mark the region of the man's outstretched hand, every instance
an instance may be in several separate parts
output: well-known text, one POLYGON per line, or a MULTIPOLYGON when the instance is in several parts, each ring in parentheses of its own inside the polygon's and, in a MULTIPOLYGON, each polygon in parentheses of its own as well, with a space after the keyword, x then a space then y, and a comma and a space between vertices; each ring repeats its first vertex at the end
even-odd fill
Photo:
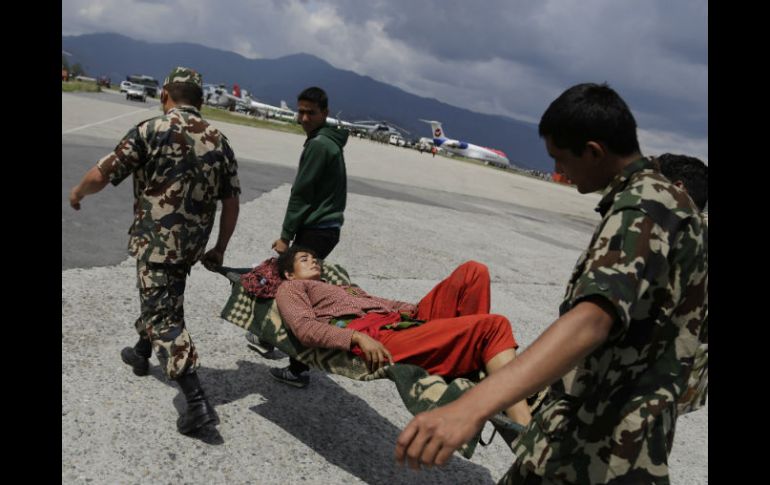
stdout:
POLYGON ((419 469, 421 464, 428 467, 436 465, 444 465, 450 458, 453 452, 472 439, 484 424, 483 420, 479 423, 472 419, 470 411, 456 401, 450 404, 416 415, 400 434, 397 440, 395 451, 396 462, 401 465, 407 464, 414 469, 419 469))

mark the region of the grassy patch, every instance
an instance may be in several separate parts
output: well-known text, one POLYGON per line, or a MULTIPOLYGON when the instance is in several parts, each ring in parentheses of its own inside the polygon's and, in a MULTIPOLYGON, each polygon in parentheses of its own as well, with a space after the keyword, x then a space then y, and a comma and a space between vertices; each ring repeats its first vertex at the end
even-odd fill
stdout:
POLYGON ((207 119, 220 121, 247 126, 299 134, 305 134, 301 126, 297 124, 278 121, 268 121, 256 118, 252 116, 229 112, 222 109, 214 108, 207 106, 202 106, 201 114, 207 119))
POLYGON ((70 81, 62 81, 62 92, 100 92, 101 88, 92 82, 70 81))

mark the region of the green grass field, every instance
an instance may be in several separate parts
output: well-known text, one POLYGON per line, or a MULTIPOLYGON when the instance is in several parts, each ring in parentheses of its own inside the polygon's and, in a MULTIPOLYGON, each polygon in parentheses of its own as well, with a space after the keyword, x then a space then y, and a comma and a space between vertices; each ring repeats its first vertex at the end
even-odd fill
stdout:
POLYGON ((207 106, 203 106, 201 112, 204 118, 214 120, 254 127, 299 134, 305 134, 300 125, 293 123, 274 121, 268 121, 259 119, 254 117, 226 111, 222 109, 214 108, 207 106))
POLYGON ((62 81, 62 92, 100 92, 101 88, 92 82, 68 81, 62 81))

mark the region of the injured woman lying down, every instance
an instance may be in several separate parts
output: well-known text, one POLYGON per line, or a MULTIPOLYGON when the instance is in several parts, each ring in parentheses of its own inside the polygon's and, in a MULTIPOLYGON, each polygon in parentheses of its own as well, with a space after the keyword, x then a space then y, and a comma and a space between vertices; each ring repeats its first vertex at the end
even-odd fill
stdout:
MULTIPOLYGON (((364 360, 371 371, 390 363, 408 363, 421 367, 431 374, 450 378, 461 377, 480 370, 492 374, 513 360, 518 346, 513 336, 511 325, 506 316, 490 314, 490 280, 487 266, 471 261, 462 264, 415 305, 370 295, 358 287, 332 284, 323 281, 321 267, 313 251, 299 246, 293 246, 278 258, 278 271, 284 280, 278 287, 275 298, 282 320, 305 347, 335 349, 353 352, 364 360)), ((507 408, 506 413, 516 423, 527 425, 531 419, 530 408, 524 400, 507 408)))

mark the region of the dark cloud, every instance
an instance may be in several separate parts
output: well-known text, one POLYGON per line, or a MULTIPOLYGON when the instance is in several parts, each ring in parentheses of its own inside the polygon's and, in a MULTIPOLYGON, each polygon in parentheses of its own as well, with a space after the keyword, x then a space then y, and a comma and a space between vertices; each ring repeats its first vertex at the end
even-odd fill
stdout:
MULTIPOLYGON (((479 64, 497 61, 497 69, 487 68, 489 76, 508 77, 509 86, 498 86, 494 93, 510 99, 508 111, 517 111, 514 107, 535 86, 526 80, 518 81, 507 76, 525 70, 554 87, 554 95, 573 84, 589 81, 608 81, 623 95, 635 100, 650 112, 670 112, 666 128, 692 134, 705 133, 707 85, 707 5, 705 1, 668 2, 546 1, 524 1, 492 0, 481 3, 458 0, 443 0, 439 2, 413 2, 406 0, 382 0, 366 2, 340 0, 336 2, 338 14, 350 23, 380 22, 388 36, 433 59, 455 66, 465 63, 467 70, 479 69, 479 64), (655 73, 656 80, 650 80, 650 73, 655 73)), ((467 83, 477 89, 472 75, 462 74, 459 68, 457 86, 467 83)), ((438 69, 424 74, 437 82, 443 74, 438 69)), ((530 116, 536 116, 536 111, 527 110, 530 116)), ((643 114, 642 119, 654 119, 643 114)))
POLYGON ((503 0, 486 1, 481 4, 459 0, 416 2, 405 0, 362 2, 351 0, 338 0, 338 13, 349 22, 377 21, 383 24, 385 32, 391 37, 439 59, 454 60, 485 61, 497 58, 512 60, 528 59, 532 54, 532 46, 528 34, 533 30, 532 19, 538 8, 536 2, 513 3, 503 0))

